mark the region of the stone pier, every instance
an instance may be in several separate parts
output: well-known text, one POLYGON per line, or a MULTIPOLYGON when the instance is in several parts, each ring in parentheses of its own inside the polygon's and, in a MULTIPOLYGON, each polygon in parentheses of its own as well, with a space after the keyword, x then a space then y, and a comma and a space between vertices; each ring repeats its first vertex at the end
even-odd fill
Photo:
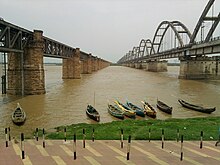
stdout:
POLYGON ((62 70, 63 68, 62 72, 63 74, 62 78, 65 79, 80 79, 81 77, 81 72, 80 55, 80 49, 78 48, 76 48, 72 58, 63 59, 63 63, 62 70))
POLYGON ((99 69, 102 69, 109 66, 110 64, 111 63, 104 60, 100 60, 100 64, 101 62, 100 66, 101 68, 99 69))
POLYGON ((92 72, 92 61, 91 56, 93 55, 89 54, 88 58, 82 61, 83 65, 82 63, 82 73, 85 74, 91 74, 92 72))
POLYGON ((142 69, 142 63, 135 63, 135 68, 138 69, 142 69))
POLYGON ((148 69, 148 64, 149 63, 145 62, 143 63, 142 64, 142 69, 147 71, 148 69))
POLYGON ((163 60, 165 61, 149 61, 148 64, 148 70, 147 68, 148 71, 157 72, 166 72, 167 70, 167 61, 163 60))
POLYGON ((23 83, 22 72, 23 70, 21 57, 22 55, 21 53, 17 53, 11 52, 12 53, 8 53, 8 64, 7 77, 8 83, 7 94, 16 95, 21 95, 23 87, 22 88, 23 83))
POLYGON ((97 67, 98 63, 97 57, 93 57, 92 60, 92 71, 97 71, 98 69, 98 65, 97 67))
POLYGON ((179 78, 182 79, 220 79, 220 58, 219 56, 211 57, 204 56, 200 57, 185 57, 180 58, 180 67, 179 78))
POLYGON ((133 68, 135 68, 135 63, 130 63, 130 67, 133 68))
POLYGON ((7 92, 8 94, 19 95, 23 94, 26 95, 31 95, 44 94, 45 92, 45 79, 44 75, 43 56, 43 49, 44 45, 43 36, 43 32, 38 30, 34 30, 33 37, 33 39, 24 50, 24 53, 9 53, 8 58, 8 88, 7 92))

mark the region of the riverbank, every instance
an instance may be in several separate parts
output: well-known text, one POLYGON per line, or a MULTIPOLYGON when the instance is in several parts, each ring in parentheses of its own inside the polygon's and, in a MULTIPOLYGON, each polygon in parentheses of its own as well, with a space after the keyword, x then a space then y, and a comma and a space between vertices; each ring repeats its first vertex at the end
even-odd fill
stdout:
MULTIPOLYGON (((83 139, 83 128, 85 131, 86 139, 92 139, 93 130, 94 128, 94 133, 95 139, 100 140, 119 140, 121 137, 121 130, 123 129, 124 138, 127 139, 130 134, 131 138, 135 140, 149 140, 149 132, 150 134, 150 140, 161 140, 161 135, 164 130, 164 134, 165 140, 176 140, 178 137, 178 131, 180 136, 183 134, 184 140, 200 140, 201 135, 201 131, 203 131, 203 140, 217 140, 219 137, 220 117, 207 117, 205 118, 199 118, 177 119, 155 120, 156 119, 142 120, 136 120, 128 119, 121 121, 115 121, 107 123, 98 124, 90 124, 82 123, 65 126, 55 127, 54 131, 50 131, 46 132, 46 138, 51 139, 64 139, 65 135, 64 131, 66 128, 66 135, 67 139, 73 139, 73 134, 76 133, 77 139, 83 139)), ((38 133, 42 135, 42 130, 38 133)))

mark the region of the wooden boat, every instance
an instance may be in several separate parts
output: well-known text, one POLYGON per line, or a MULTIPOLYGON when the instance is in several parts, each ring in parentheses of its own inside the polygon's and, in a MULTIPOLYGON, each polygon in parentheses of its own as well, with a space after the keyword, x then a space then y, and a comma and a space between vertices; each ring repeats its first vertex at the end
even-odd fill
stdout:
POLYGON ((108 110, 109 114, 110 114, 115 117, 120 119, 124 119, 124 113, 118 108, 116 108, 118 107, 110 104, 108 104, 108 110))
POLYGON ((157 112, 150 104, 145 101, 141 101, 143 104, 145 114, 150 117, 155 118, 156 118, 156 114, 157 112))
POLYGON ((157 105, 158 109, 159 109, 164 112, 170 114, 172 114, 172 107, 168 106, 168 105, 161 101, 157 100, 157 105))
POLYGON ((93 106, 89 105, 88 104, 86 111, 87 116, 92 119, 98 122, 100 121, 100 116, 98 112, 93 106))
POLYGON ((24 123, 26 119, 26 114, 21 107, 19 103, 17 103, 17 107, 16 108, 12 114, 12 119, 13 123, 17 125, 21 125, 24 124, 24 123))
POLYGON ((116 100, 115 102, 117 107, 122 111, 123 111, 125 116, 132 118, 135 118, 136 114, 136 112, 132 110, 132 109, 125 105, 116 100))
POLYGON ((127 101, 126 104, 126 105, 132 109, 136 112, 136 115, 143 117, 145 117, 144 109, 137 106, 132 103, 127 101))
POLYGON ((201 106, 192 104, 180 99, 178 100, 180 104, 184 107, 197 111, 205 113, 209 113, 209 114, 215 111, 216 107, 212 108, 205 108, 201 106))

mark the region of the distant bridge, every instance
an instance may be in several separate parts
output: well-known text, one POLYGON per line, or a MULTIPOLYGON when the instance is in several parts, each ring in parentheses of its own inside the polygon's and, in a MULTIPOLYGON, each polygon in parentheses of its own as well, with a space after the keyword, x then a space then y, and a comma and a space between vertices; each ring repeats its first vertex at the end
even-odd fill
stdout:
POLYGON ((62 78, 65 79, 77 79, 81 77, 80 75, 81 73, 88 74, 108 66, 111 64, 109 62, 96 56, 94 56, 90 53, 86 53, 82 51, 78 48, 74 48, 44 36, 43 35, 43 31, 38 30, 30 31, 5 21, 0 17, 0 50, 3 54, 4 71, 2 77, 2 93, 17 95, 41 94, 45 94, 45 77, 44 72, 43 57, 48 57, 59 58, 63 59, 62 78), (8 63, 8 67, 6 67, 6 62, 8 63), (6 53, 7 55, 7 61, 6 58, 6 53))
POLYGON ((214 38, 212 37, 217 27, 220 20, 220 13, 216 16, 213 15, 208 17, 208 13, 214 5, 215 0, 209 0, 209 1, 204 10, 192 34, 185 25, 179 21, 162 21, 157 28, 153 38, 153 40, 147 39, 141 39, 139 46, 135 47, 123 56, 118 62, 119 64, 130 65, 137 63, 144 63, 149 61, 153 61, 161 59, 177 58, 197 56, 202 56, 210 54, 216 54, 220 53, 220 35, 214 38), (212 24, 206 36, 204 36, 204 22, 211 22, 212 24), (201 29, 201 41, 196 43, 196 37, 201 29), (165 38, 168 35, 172 35, 170 38, 170 43, 166 43, 165 38), (165 50, 164 47, 169 44, 170 48, 165 50), (173 33, 168 33, 171 31, 173 33))

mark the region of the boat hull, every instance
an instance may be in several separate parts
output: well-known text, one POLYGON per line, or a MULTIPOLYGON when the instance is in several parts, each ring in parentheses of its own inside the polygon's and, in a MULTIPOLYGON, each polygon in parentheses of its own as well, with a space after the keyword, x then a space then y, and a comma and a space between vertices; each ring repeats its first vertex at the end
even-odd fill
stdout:
POLYGON ((135 105, 130 102, 125 103, 127 104, 127 106, 134 110, 136 113, 136 115, 143 117, 145 117, 144 109, 141 108, 135 105))
POLYGON ((119 118, 117 119, 122 119, 123 121, 124 117, 124 113, 116 107, 112 105, 108 104, 108 110, 109 114, 113 116, 114 117, 119 118))
POLYGON ((130 108, 125 106, 121 103, 119 101, 115 101, 117 108, 119 108, 122 112, 123 110, 124 115, 130 118, 135 118, 136 117, 136 113, 131 109, 130 108))
POLYGON ((142 102, 143 104, 145 115, 146 115, 152 118, 156 118, 156 114, 157 114, 156 110, 148 103, 146 102, 142 102))
POLYGON ((209 114, 215 111, 216 108, 215 107, 213 108, 206 108, 196 105, 191 104, 183 100, 180 99, 178 100, 179 102, 182 106, 187 108, 190 109, 204 113, 208 113, 209 114))
POLYGON ((26 114, 20 106, 19 102, 17 106, 17 107, 13 113, 12 114, 12 120, 14 124, 19 125, 19 126, 24 124, 26 120, 26 114))
POLYGON ((159 109, 164 112, 170 114, 172 114, 172 107, 171 107, 167 105, 161 101, 160 102, 158 99, 157 104, 158 109, 159 109))
POLYGON ((86 111, 87 116, 91 119, 92 119, 98 122, 100 121, 100 116, 98 112, 95 108, 90 105, 88 105, 86 111))

